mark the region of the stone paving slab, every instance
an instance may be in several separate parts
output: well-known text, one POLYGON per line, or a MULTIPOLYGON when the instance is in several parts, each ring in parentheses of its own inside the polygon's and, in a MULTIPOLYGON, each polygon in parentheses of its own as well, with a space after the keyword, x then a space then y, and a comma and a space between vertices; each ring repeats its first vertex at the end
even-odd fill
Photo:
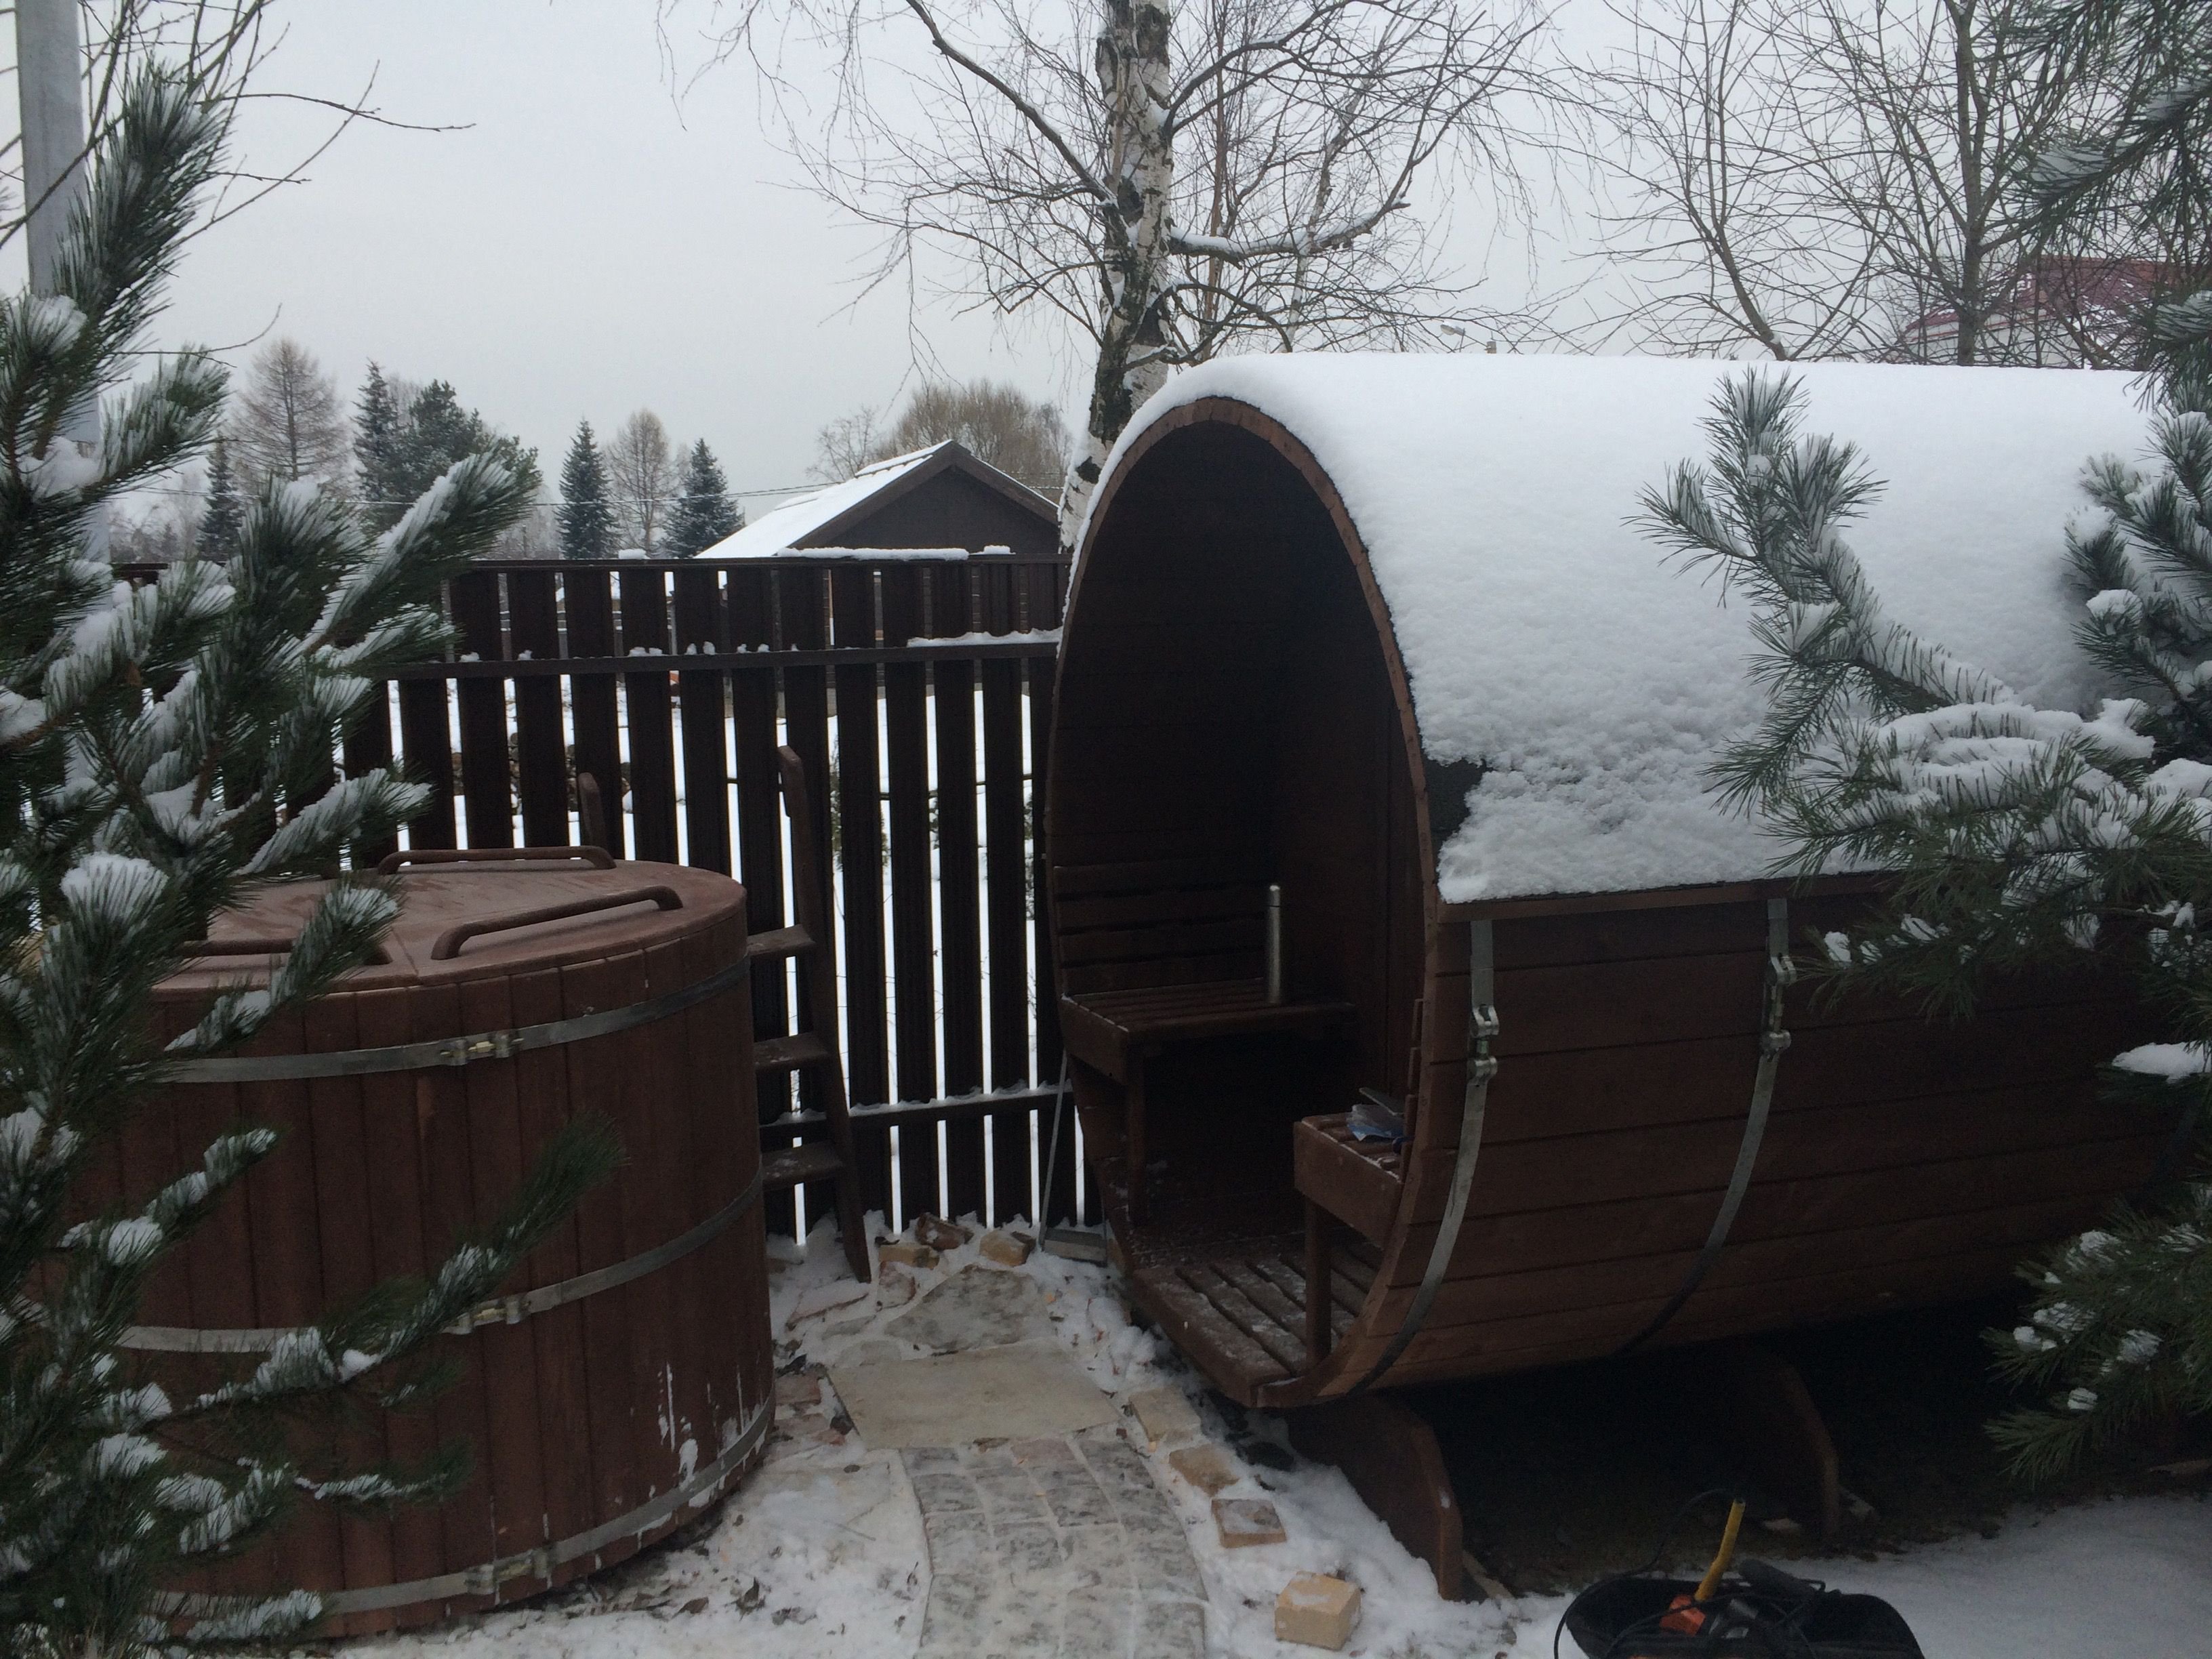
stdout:
POLYGON ((1203 1659, 1206 1650, 1204 1588, 1182 1522, 1141 1458, 1113 1431, 1091 1428, 1073 1437, 1036 1437, 956 1447, 910 1447, 901 1453, 922 1516, 933 1574, 918 1659, 1203 1659))
POLYGON ((998 1436, 1048 1437, 1116 1419, 1114 1404, 1050 1346, 1027 1343, 921 1359, 830 1367, 830 1380, 866 1446, 875 1449, 915 1449, 964 1444, 998 1436))

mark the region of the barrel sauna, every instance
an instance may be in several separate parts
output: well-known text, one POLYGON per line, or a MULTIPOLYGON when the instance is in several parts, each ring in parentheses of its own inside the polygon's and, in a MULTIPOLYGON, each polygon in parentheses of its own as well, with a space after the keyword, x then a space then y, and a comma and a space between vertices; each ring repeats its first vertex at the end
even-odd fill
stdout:
MULTIPOLYGON (((2173 1127, 2100 1100, 2094 1066, 2147 1033, 2123 986, 2090 972, 1997 985, 1971 1022, 1933 1023, 1915 1007, 1811 997, 1788 958, 1868 902, 1878 872, 1793 884, 1771 878, 1778 846, 1711 798, 1704 769, 1760 712, 1743 611, 1633 527, 1639 493, 1707 451, 1700 423, 1725 364, 1630 360, 1354 356, 1237 359, 1185 373, 1141 411, 1110 459, 1074 572, 1052 714, 1046 823, 1060 1021, 1106 1217, 1138 1299, 1224 1393, 1246 1404, 1289 1407, 1386 1387, 1509 1371, 1966 1297, 2001 1287, 2032 1247, 2086 1224, 2154 1174, 2173 1127), (1407 1144, 1353 1140, 1346 1114, 1364 1088, 1407 1103, 1407 1144), (1267 985, 1269 904, 1279 913, 1279 994, 1267 985)), ((1805 429, 1858 442, 1887 488, 1848 537, 1892 613, 2046 707, 2080 707, 2088 690, 2062 575, 2063 535, 2087 457, 2142 451, 2146 426, 2124 375, 1792 364, 1809 398, 1805 429)))
MULTIPOLYGON (((280 1129, 283 1141, 160 1274, 128 1341, 173 1395, 252 1365, 284 1328, 307 1323, 384 1279, 434 1269, 458 1237, 495 1218, 546 1139, 574 1113, 599 1114, 619 1133, 626 1159, 460 1334, 441 1338, 459 1375, 430 1412, 371 1418, 299 1453, 323 1467, 419 1461, 438 1442, 465 1438, 474 1452, 469 1486, 446 1505, 356 1520, 303 1503, 289 1525, 240 1559, 180 1585, 185 1616, 213 1598, 307 1588, 325 1595, 331 1633, 415 1625, 532 1595, 621 1559, 699 1513, 755 1460, 774 1411, 743 888, 710 872, 560 851, 399 854, 389 862, 403 907, 376 959, 230 1057, 191 1063, 125 1135, 113 1185, 134 1195, 192 1165, 216 1133, 249 1121, 280 1129)), ((270 890, 214 927, 206 951, 162 985, 155 1013, 162 1036, 186 1028, 216 987, 266 972, 296 931, 320 884, 270 890)))

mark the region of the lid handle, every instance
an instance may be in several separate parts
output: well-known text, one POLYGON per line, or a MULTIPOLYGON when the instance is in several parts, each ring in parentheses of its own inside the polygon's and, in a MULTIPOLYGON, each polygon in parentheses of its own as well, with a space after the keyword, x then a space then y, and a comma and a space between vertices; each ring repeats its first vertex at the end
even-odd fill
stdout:
POLYGON ((434 941, 430 954, 432 960, 448 960, 457 956, 463 945, 472 938, 647 902, 653 902, 663 911, 683 908, 683 901, 675 890, 665 884, 598 896, 577 901, 464 923, 446 931, 434 941))
POLYGON ((612 869, 615 861, 604 848, 590 846, 575 848, 551 847, 450 849, 410 849, 388 854, 377 866, 378 874, 402 873, 406 866, 443 866, 525 862, 583 862, 597 869, 612 869))

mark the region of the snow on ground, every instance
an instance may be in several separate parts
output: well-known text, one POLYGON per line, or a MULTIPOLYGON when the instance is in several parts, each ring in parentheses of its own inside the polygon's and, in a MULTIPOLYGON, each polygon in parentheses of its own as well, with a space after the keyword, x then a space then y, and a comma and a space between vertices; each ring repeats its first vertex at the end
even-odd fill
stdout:
MULTIPOLYGON (((896 1453, 866 1449, 850 1431, 830 1385, 811 1381, 820 1367, 921 1352, 885 1328, 908 1304, 845 1282, 842 1257, 825 1224, 804 1249, 776 1247, 770 1304, 787 1395, 765 1462, 709 1522, 638 1561, 515 1610, 465 1619, 439 1629, 345 1644, 348 1659, 654 1659, 742 1654, 748 1659, 909 1659, 918 1644, 930 1577, 918 1510, 896 1453)), ((1318 1650, 1274 1641, 1273 1599, 1295 1571, 1322 1571, 1362 1586, 1365 1613, 1346 1652, 1370 1659, 1532 1659, 1549 1653, 1564 1597, 1524 1597, 1511 1604, 1440 1602, 1427 1569, 1400 1547, 1334 1470, 1292 1458, 1278 1419, 1225 1417, 1180 1354, 1133 1322, 1106 1267, 1036 1254, 1024 1268, 1045 1297, 1043 1328, 1084 1376, 1116 1397, 1166 1384, 1187 1392, 1210 1438, 1233 1451, 1243 1477, 1223 1495, 1268 1498, 1283 1518, 1285 1544, 1227 1551, 1217 1540, 1207 1499, 1170 1469, 1164 1446, 1150 1461, 1183 1520, 1209 1591, 1209 1650, 1223 1659, 1310 1659, 1318 1650)), ((2021 1659, 2030 1655, 2196 1659, 2212 1650, 2212 1501, 2180 1498, 2118 1501, 2045 1514, 2022 1510, 1994 1540, 1966 1540, 1881 1559, 1800 1565, 1838 1587, 1887 1595, 1906 1614, 1932 1659, 2021 1659)), ((980 1259, 973 1242, 912 1275, 917 1297, 980 1259)), ((1147 1443, 1133 1418, 1125 1431, 1140 1450, 1147 1443)))

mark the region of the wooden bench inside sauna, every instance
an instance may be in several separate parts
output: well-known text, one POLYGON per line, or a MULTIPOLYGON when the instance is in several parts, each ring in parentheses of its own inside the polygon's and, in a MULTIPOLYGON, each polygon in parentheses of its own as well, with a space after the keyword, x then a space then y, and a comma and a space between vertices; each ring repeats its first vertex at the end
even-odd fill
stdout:
MULTIPOLYGON (((1864 903, 1876 874, 1792 886, 1768 874, 1778 848, 1705 791, 1704 768, 1759 712, 1744 613, 1632 528, 1638 493, 1706 447, 1699 424, 1724 365, 1633 360, 1350 356, 1241 359, 1187 373, 1138 416, 1112 459, 1078 559, 1056 685, 1046 818, 1061 1028, 1106 1217, 1138 1300, 1228 1395, 1272 1407, 1754 1332, 1998 1290, 2034 1245, 2086 1224, 2154 1174, 2172 1127, 2100 1100, 2094 1068, 2142 1031, 2124 988, 2092 972, 1997 986, 1972 1021, 1944 1024, 1905 1006, 1819 1000, 1789 982, 1788 957, 1864 903), (1346 1117, 1363 1090, 1403 1105, 1405 1143, 1353 1138, 1346 1117), (1279 907, 1279 984, 1269 985, 1270 898, 1279 907)), ((2059 569, 2084 458, 2142 449, 2144 423, 2124 375, 1806 365, 1809 430, 1856 441, 1887 486, 1850 540, 1894 613, 2048 706, 2078 706, 2087 689, 2059 569)))

